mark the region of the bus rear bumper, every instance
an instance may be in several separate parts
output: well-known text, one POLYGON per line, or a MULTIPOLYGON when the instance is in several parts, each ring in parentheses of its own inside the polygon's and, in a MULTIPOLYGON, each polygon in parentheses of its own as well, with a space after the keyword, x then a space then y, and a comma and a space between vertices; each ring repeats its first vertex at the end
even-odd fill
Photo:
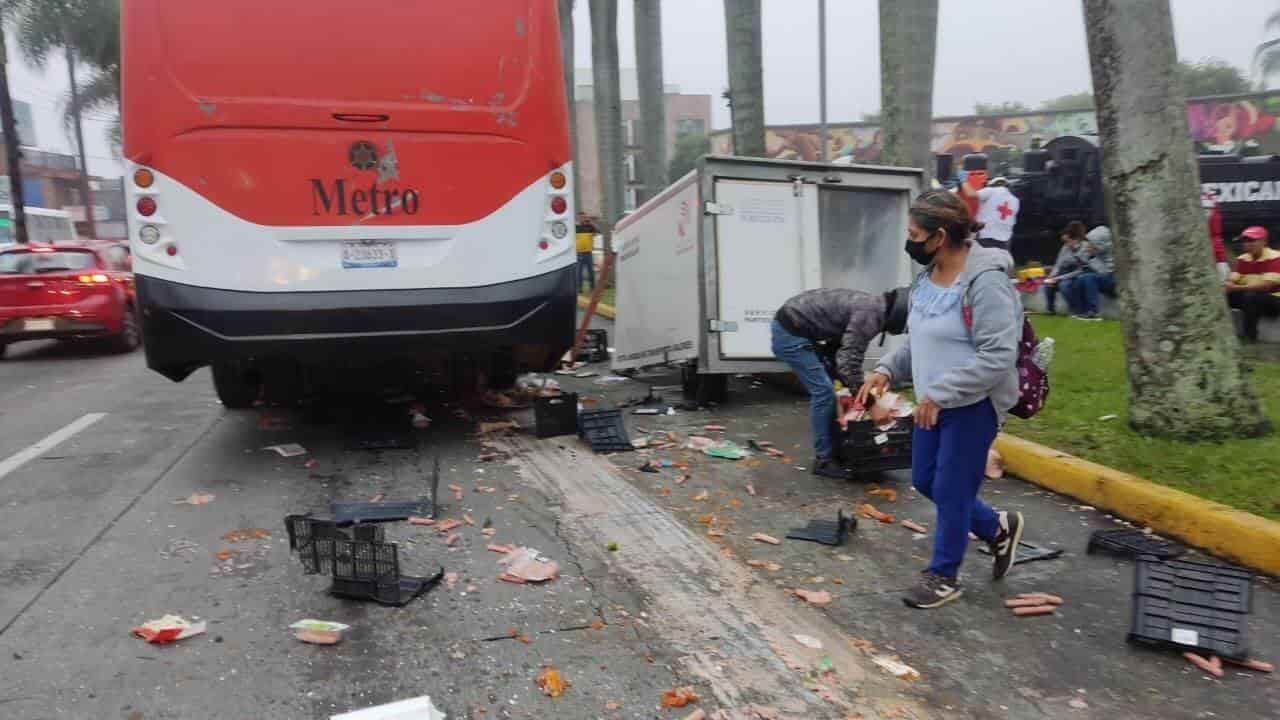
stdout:
POLYGON ((560 357, 572 344, 576 312, 575 267, 571 265, 536 277, 484 287, 277 293, 247 292, 199 287, 138 275, 135 282, 143 313, 143 330, 148 367, 178 382, 201 366, 216 363, 285 358, 304 364, 376 364, 425 353, 494 351, 521 346, 545 347, 551 363, 560 357))

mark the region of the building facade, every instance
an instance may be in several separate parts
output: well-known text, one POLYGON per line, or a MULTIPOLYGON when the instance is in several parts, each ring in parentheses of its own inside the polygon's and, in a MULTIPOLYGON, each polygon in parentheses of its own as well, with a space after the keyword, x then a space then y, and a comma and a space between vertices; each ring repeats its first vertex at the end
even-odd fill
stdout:
MULTIPOLYGON (((576 86, 575 103, 577 138, 577 155, 575 159, 578 179, 579 210, 598 217, 603 213, 598 149, 593 102, 594 96, 591 69, 575 69, 576 86)), ((642 180, 642 158, 647 149, 643 147, 640 123, 641 110, 635 69, 623 69, 621 75, 624 158, 624 212, 635 208, 645 186, 642 180)), ((668 164, 679 138, 688 135, 709 135, 711 128, 712 96, 683 94, 678 86, 668 84, 665 89, 666 139, 668 164)), ((656 193, 668 184, 663 176, 661 186, 652 190, 656 193)))

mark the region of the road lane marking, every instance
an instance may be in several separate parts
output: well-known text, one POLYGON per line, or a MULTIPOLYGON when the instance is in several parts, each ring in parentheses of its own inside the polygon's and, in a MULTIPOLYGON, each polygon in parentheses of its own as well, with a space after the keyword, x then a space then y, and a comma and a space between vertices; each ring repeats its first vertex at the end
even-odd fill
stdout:
POLYGON ((108 413, 89 413, 47 436, 30 446, 14 454, 0 462, 0 479, 32 460, 50 450, 106 417, 108 413))

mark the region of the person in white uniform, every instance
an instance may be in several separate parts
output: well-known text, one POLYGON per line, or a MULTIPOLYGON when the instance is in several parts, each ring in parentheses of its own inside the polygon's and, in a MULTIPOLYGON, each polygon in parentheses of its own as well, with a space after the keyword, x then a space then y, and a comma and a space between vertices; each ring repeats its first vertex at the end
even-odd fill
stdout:
POLYGON ((977 241, 982 247, 1001 249, 1010 252, 1010 243, 1020 207, 1020 201, 1008 188, 1008 180, 1003 177, 996 177, 988 182, 987 186, 977 191, 979 205, 976 220, 982 226, 977 241))

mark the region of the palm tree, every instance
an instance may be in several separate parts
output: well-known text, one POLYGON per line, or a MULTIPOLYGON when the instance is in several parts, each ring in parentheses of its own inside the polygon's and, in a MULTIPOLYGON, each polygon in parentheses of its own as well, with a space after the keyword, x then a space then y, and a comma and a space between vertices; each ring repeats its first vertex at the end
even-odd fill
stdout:
MULTIPOLYGON (((105 108, 118 111, 120 78, 119 5, 115 0, 3 0, 4 15, 13 19, 19 45, 25 57, 36 67, 43 68, 49 54, 59 48, 63 51, 68 69, 70 91, 65 121, 74 129, 81 167, 81 192, 89 235, 96 238, 81 118, 86 110, 105 108), (84 62, 95 69, 95 73, 82 86, 77 74, 78 62, 84 62)), ((111 132, 114 140, 119 140, 119 119, 111 132)))
POLYGON ((880 0, 879 4, 883 148, 881 156, 886 164, 921 168, 925 172, 924 187, 928 189, 934 171, 930 141, 938 8, 938 0, 880 0))
POLYGON ((606 254, 612 254, 613 226, 620 217, 624 206, 623 146, 619 58, 617 36, 617 0, 589 0, 592 35, 592 63, 595 122, 603 203, 602 229, 606 254))
POLYGON ((761 0, 725 0, 727 56, 729 72, 729 97, 734 147, 734 153, 741 156, 763 157, 765 153, 765 135, 763 89, 761 0))
POLYGON ((1271 427, 1247 381, 1222 288, 1212 265, 1207 230, 1199 199, 1198 163, 1186 131, 1185 96, 1180 83, 1169 0, 1084 0, 1084 12, 1103 157, 1103 175, 1109 200, 1128 369, 1130 424, 1140 433, 1191 440, 1211 440, 1266 434, 1271 427))
POLYGON ((576 107, 575 52, 574 25, 573 14, 576 0, 558 0, 558 10, 562 49, 562 56, 571 146, 571 156, 573 163, 573 199, 575 208, 580 208, 580 201, 578 165, 578 145, 576 107))
MULTIPOLYGON (((1270 76, 1280 70, 1280 35, 1261 42, 1255 49, 1253 60, 1253 64, 1256 75, 1256 85, 1258 90, 1266 90, 1269 86, 1268 80, 1270 76)), ((1264 23, 1263 32, 1267 34, 1280 31, 1280 10, 1269 15, 1264 23)))
POLYGON ((661 18, 661 0, 634 0, 636 54, 637 58, 641 134, 644 151, 642 157, 641 178, 643 185, 639 202, 643 202, 657 195, 666 184, 667 164, 666 120, 663 68, 661 18))

